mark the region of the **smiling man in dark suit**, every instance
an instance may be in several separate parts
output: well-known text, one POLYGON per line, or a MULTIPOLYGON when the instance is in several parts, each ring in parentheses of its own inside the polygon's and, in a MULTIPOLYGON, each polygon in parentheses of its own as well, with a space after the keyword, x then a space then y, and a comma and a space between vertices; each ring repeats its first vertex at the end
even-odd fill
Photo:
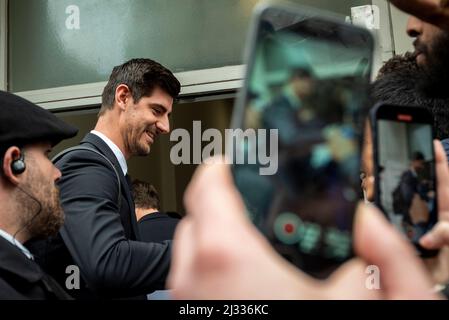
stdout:
POLYGON ((145 156, 149 154, 151 146, 159 134, 165 134, 170 131, 169 120, 173 103, 180 90, 180 83, 169 70, 158 63, 149 59, 134 59, 114 68, 102 96, 102 104, 97 124, 94 130, 87 134, 81 143, 81 147, 90 150, 74 150, 63 155, 56 163, 64 177, 60 180, 61 202, 66 214, 66 221, 57 238, 47 245, 41 260, 42 265, 60 281, 64 282, 67 275, 64 270, 69 265, 78 266, 81 274, 81 289, 69 291, 76 298, 120 298, 141 295, 165 287, 165 280, 170 264, 171 242, 157 243, 141 243, 134 210, 127 165, 127 160, 134 156, 145 156))

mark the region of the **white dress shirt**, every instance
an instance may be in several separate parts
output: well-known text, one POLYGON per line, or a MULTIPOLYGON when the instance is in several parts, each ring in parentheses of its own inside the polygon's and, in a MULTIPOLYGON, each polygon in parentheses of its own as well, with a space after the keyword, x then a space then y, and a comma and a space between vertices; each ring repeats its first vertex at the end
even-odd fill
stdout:
POLYGON ((122 152, 116 144, 101 132, 94 130, 93 129, 90 133, 94 134, 103 140, 109 147, 112 151, 116 157, 119 163, 124 175, 126 176, 127 172, 128 169, 126 160, 122 152))
POLYGON ((34 258, 33 256, 28 249, 23 246, 20 242, 16 240, 13 236, 1 229, 0 230, 0 236, 2 237, 13 245, 19 248, 24 255, 28 258, 32 260, 34 260, 34 258))

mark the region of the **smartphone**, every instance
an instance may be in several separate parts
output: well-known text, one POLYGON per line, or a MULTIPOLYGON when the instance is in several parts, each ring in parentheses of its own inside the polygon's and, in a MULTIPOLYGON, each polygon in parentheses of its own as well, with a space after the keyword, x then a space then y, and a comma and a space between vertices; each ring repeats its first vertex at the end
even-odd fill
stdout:
POLYGON ((353 215, 360 197, 360 186, 359 179, 361 135, 363 131, 364 107, 367 102, 372 61, 373 41, 368 31, 346 24, 331 14, 293 5, 277 4, 257 7, 247 44, 247 67, 244 85, 237 100, 233 116, 233 128, 241 133, 232 141, 235 151, 231 156, 234 181, 244 200, 249 217, 279 253, 302 270, 317 278, 325 278, 341 264, 352 256, 352 233, 353 215))
POLYGON ((433 144, 435 137, 432 114, 424 108, 399 106, 384 104, 379 104, 372 109, 371 116, 373 131, 375 175, 375 202, 397 229, 407 237, 415 246, 422 257, 433 257, 438 251, 436 250, 426 250, 419 245, 419 239, 437 223, 437 198, 434 149, 433 144))

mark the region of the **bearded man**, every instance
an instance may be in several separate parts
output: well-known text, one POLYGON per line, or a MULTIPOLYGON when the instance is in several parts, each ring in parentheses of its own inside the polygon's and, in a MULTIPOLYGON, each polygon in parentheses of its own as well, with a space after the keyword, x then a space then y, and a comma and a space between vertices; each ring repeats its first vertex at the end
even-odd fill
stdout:
POLYGON ((418 85, 421 92, 430 98, 449 98, 449 92, 445 88, 449 76, 449 63, 447 58, 449 55, 449 0, 389 0, 390 2, 403 11, 411 15, 408 21, 407 28, 407 32, 409 36, 415 38, 414 45, 416 58, 416 62, 423 73, 418 85))
POLYGON ((61 173, 48 158, 50 152, 53 146, 61 140, 75 136, 78 130, 66 124, 55 116, 30 102, 12 94, 0 91, 0 237, 0 299, 66 299, 70 298, 61 287, 34 262, 34 257, 24 245, 29 239, 44 238, 56 234, 64 221, 64 215, 60 204, 59 195, 56 183, 61 177, 61 173))

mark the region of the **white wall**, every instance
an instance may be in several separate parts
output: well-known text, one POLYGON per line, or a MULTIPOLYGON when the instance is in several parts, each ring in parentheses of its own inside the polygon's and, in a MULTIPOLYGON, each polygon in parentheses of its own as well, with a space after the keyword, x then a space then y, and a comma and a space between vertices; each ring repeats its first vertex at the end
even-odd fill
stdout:
POLYGON ((413 39, 408 36, 406 32, 407 21, 409 16, 390 4, 391 12, 391 16, 393 32, 394 48, 396 54, 402 54, 408 51, 414 51, 413 44, 413 39))
POLYGON ((379 142, 380 146, 379 151, 380 155, 380 165, 385 168, 381 174, 380 188, 381 192, 381 198, 385 209, 389 212, 393 212, 393 204, 391 191, 394 190, 398 183, 402 174, 408 167, 409 162, 408 157, 408 140, 406 124, 402 123, 394 123, 393 126, 384 122, 379 122, 379 142))

